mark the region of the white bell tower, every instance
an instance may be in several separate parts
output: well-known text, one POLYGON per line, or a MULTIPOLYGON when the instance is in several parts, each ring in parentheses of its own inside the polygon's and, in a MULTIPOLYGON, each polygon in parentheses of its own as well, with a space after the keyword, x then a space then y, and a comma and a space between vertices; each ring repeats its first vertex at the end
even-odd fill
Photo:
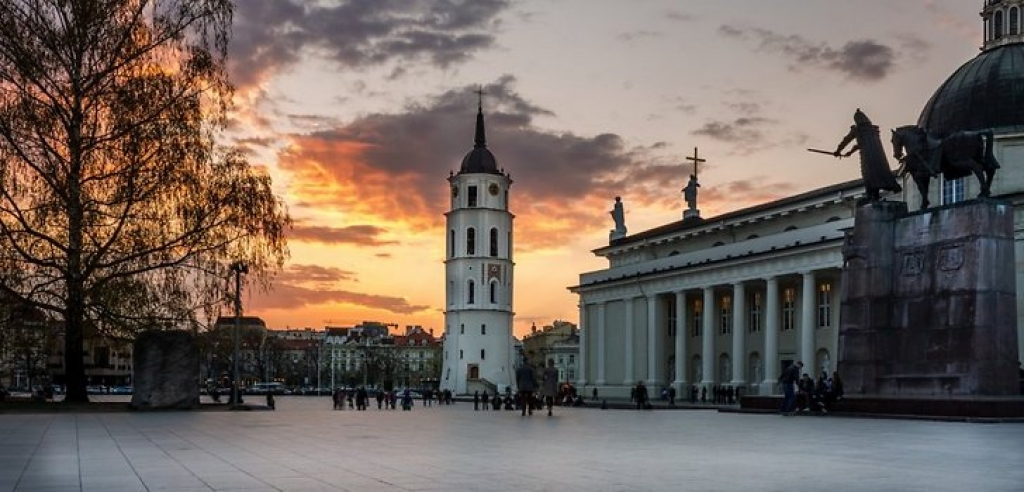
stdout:
POLYGON ((513 215, 508 211, 511 177, 498 168, 494 156, 486 147, 482 100, 480 91, 474 147, 463 159, 459 173, 448 176, 451 191, 450 209, 446 214, 446 297, 444 351, 440 387, 456 394, 470 394, 475 391, 502 392, 514 381, 512 345, 513 295, 513 215))

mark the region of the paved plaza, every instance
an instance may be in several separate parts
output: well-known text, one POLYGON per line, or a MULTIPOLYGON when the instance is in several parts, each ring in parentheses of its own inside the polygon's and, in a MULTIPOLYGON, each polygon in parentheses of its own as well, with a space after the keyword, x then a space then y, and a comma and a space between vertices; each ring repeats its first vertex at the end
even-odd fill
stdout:
POLYGON ((474 412, 470 403, 423 408, 418 402, 413 411, 333 411, 328 397, 279 397, 276 411, 229 412, 225 411, 14 414, 0 414, 0 491, 142 491, 146 490, 347 491, 407 490, 412 491, 617 491, 670 490, 701 491, 1024 491, 1024 424, 996 424, 760 414, 719 413, 713 410, 646 411, 556 407, 556 416, 520 417, 518 412, 474 412))

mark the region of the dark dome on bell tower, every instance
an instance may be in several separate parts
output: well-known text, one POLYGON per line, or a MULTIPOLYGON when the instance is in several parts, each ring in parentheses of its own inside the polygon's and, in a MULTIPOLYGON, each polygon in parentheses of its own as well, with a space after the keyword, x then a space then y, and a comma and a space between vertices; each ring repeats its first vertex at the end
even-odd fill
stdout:
POLYGON ((986 0, 982 15, 985 41, 980 54, 957 69, 937 90, 924 107, 917 124, 935 134, 946 135, 960 131, 991 129, 999 133, 1024 131, 1024 27, 1024 0, 986 0))
POLYGON ((501 174, 498 169, 496 160, 494 156, 486 146, 486 140, 484 123, 484 119, 482 111, 482 94, 481 99, 478 105, 478 112, 476 120, 475 142, 474 147, 464 158, 461 164, 459 173, 478 173, 501 174))

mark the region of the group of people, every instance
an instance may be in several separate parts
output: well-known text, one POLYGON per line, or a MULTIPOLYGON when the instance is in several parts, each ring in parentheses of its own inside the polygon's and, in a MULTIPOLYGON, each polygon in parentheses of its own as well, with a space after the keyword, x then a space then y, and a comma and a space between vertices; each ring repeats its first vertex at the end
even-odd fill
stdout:
POLYGON ((830 377, 824 370, 815 382, 807 373, 802 373, 803 365, 802 361, 798 361, 785 369, 779 379, 783 392, 783 401, 779 411, 784 415, 792 415, 796 413, 816 413, 827 414, 835 402, 841 400, 844 394, 843 383, 838 372, 834 370, 830 377))
POLYGON ((525 356, 521 365, 516 371, 516 383, 519 397, 518 402, 522 416, 532 415, 534 409, 542 408, 539 404, 539 397, 543 397, 543 404, 547 409, 547 415, 552 417, 554 402, 559 393, 558 370, 554 367, 554 359, 548 359, 547 364, 543 372, 540 387, 540 395, 535 395, 538 389, 538 385, 535 372, 525 356))
MULTIPOLYGON (((413 393, 410 389, 398 390, 369 390, 364 387, 352 389, 337 388, 332 392, 333 409, 337 410, 354 409, 364 411, 373 403, 370 399, 375 399, 378 410, 390 409, 394 410, 400 405, 403 410, 411 410, 414 404, 415 398, 413 393), (372 398, 370 393, 374 393, 372 398)), ((453 396, 450 390, 429 390, 422 391, 422 406, 430 406, 436 401, 438 405, 445 404, 450 405, 453 401, 453 396)))

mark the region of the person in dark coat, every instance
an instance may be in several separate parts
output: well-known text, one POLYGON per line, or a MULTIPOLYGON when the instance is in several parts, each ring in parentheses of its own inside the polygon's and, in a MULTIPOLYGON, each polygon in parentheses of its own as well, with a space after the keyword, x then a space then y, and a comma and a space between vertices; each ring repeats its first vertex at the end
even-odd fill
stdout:
POLYGON ((552 417, 552 412, 554 401, 558 394, 558 371, 555 367, 554 359, 548 359, 547 366, 543 372, 542 385, 542 393, 544 397, 547 408, 547 415, 552 417))
POLYGON ((532 415, 533 408, 530 403, 533 399, 533 394, 537 388, 535 373, 528 361, 524 356, 521 366, 516 371, 516 382, 520 400, 522 403, 522 415, 532 415))
POLYGON ((648 399, 648 391, 642 380, 640 381, 634 389, 635 399, 636 399, 637 409, 642 409, 646 408, 648 399))
POLYGON ((779 412, 785 415, 790 415, 793 411, 795 407, 795 386, 799 379, 803 365, 802 361, 798 361, 786 368, 780 377, 779 382, 782 386, 784 398, 779 412))

